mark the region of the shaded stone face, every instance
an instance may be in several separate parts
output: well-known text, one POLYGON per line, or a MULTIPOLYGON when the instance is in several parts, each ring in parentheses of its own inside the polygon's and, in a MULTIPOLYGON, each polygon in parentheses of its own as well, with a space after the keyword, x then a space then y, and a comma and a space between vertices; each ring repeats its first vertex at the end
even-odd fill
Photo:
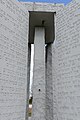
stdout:
POLYGON ((45 57, 46 55, 45 65, 45 74, 46 88, 46 120, 53 120, 53 85, 52 72, 52 54, 53 56, 52 49, 52 45, 53 45, 51 42, 49 45, 48 43, 45 49, 46 52, 45 57))

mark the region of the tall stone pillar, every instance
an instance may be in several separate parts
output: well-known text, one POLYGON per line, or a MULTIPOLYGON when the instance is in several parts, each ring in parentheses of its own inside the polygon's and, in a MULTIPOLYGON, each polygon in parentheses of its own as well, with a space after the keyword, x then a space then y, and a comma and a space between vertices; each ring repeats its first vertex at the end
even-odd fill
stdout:
POLYGON ((34 54, 35 52, 34 57, 34 74, 33 89, 33 105, 32 116, 32 120, 45 120, 45 29, 42 27, 36 27, 35 29, 34 44, 34 54))

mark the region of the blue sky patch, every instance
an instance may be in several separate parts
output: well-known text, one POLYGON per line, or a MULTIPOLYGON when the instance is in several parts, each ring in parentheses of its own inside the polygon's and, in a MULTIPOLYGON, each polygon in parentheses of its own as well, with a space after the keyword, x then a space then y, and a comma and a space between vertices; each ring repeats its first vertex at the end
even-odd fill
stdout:
POLYGON ((29 2, 41 2, 54 3, 64 3, 65 5, 72 1, 73 0, 19 0, 17 1, 29 2))

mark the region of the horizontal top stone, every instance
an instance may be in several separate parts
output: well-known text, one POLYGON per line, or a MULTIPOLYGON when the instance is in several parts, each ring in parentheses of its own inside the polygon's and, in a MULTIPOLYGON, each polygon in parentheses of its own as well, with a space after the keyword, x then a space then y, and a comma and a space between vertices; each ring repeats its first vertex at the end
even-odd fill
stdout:
POLYGON ((50 12, 45 12, 39 11, 41 12, 37 11, 39 12, 35 11, 29 11, 29 43, 33 44, 34 42, 34 37, 35 27, 44 27, 45 29, 45 43, 47 44, 48 43, 52 43, 54 40, 55 35, 54 32, 54 14, 56 13, 50 12))

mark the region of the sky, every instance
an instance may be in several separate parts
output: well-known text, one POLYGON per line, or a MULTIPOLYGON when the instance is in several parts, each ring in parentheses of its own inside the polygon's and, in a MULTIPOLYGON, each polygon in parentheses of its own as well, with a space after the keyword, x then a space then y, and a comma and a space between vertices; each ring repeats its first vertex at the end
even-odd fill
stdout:
POLYGON ((65 5, 72 1, 73 0, 17 0, 19 1, 30 2, 28 1, 33 2, 42 2, 55 3, 64 3, 65 5))
POLYGON ((31 44, 31 59, 30 72, 30 97, 32 94, 32 89, 33 77, 33 73, 34 61, 34 44, 31 44))

